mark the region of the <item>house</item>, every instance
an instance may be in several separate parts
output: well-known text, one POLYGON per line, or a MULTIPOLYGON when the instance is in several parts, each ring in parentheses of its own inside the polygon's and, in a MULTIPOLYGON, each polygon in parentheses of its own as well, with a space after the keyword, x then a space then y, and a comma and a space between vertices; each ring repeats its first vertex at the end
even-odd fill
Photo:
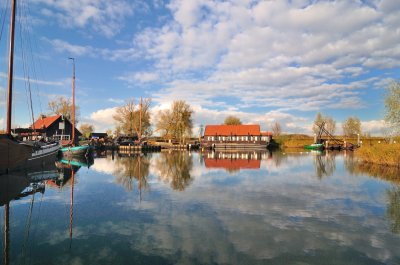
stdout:
POLYGON ((107 138, 108 136, 108 134, 106 133, 100 133, 92 132, 91 134, 90 132, 89 139, 98 139, 98 140, 107 138))
MULTIPOLYGON (((29 129, 41 131, 42 137, 51 138, 55 140, 58 140, 62 142, 69 142, 72 138, 72 123, 67 118, 62 115, 48 116, 42 115, 29 129)), ((79 130, 75 128, 75 143, 78 143, 79 137, 83 135, 79 130)))
POLYGON ((235 171, 242 169, 260 169, 261 163, 262 153, 250 152, 230 152, 226 153, 222 152, 210 152, 205 154, 204 158, 205 168, 221 168, 225 169, 230 172, 235 171))
POLYGON ((202 146, 208 148, 241 148, 255 148, 266 147, 272 139, 272 132, 261 132, 260 125, 206 125, 204 134, 202 142, 202 146))

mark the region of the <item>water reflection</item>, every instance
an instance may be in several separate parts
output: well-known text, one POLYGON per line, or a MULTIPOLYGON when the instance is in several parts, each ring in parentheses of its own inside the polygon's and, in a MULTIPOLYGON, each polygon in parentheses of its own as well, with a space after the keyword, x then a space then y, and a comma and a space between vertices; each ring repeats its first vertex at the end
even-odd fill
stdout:
POLYGON ((143 189, 148 189, 149 185, 147 180, 149 173, 151 154, 135 153, 126 154, 115 157, 113 167, 113 174, 116 178, 116 182, 124 187, 126 190, 131 191, 133 190, 135 180, 138 184, 138 188, 140 192, 143 189))
POLYGON ((219 151, 214 151, 202 154, 204 162, 206 168, 221 168, 225 169, 228 173, 234 173, 240 171, 240 169, 260 169, 261 159, 267 159, 273 156, 268 152, 230 151, 232 152, 226 151, 227 152, 219 151))
POLYGON ((155 160, 155 166, 157 170, 156 174, 158 175, 161 180, 165 183, 169 183, 170 187, 175 190, 182 191, 186 188, 193 182, 193 178, 191 176, 191 171, 193 167, 193 162, 192 157, 190 152, 184 151, 175 151, 161 152, 155 160))
MULTIPOLYGON (((45 191, 41 212, 44 217, 36 225, 37 233, 40 237, 28 242, 27 249, 33 249, 30 260, 22 263, 18 251, 25 242, 23 230, 25 224, 20 221, 23 211, 29 209, 28 197, 22 198, 13 205, 15 216, 10 222, 14 249, 9 250, 13 264, 29 263, 34 264, 129 264, 133 261, 144 264, 325 264, 330 261, 335 264, 399 264, 400 258, 397 247, 400 243, 399 230, 400 185, 395 180, 388 182, 389 177, 374 178, 358 170, 354 156, 342 153, 299 153, 295 154, 275 153, 247 153, 247 157, 241 153, 192 153, 185 151, 172 151, 153 154, 113 154, 102 154, 96 157, 93 167, 83 161, 60 162, 46 174, 55 170, 58 180, 53 178, 48 181, 58 182, 59 189, 51 188, 45 191), (149 191, 139 204, 130 190, 145 188, 149 191), (74 183, 79 196, 74 199, 74 183), (84 165, 89 170, 80 170, 84 165)), ((26 181, 30 182, 30 178, 24 175, 11 191, 15 191, 7 197, 14 198, 23 192, 26 181)), ((44 174, 35 174, 35 179, 46 179, 44 174)))

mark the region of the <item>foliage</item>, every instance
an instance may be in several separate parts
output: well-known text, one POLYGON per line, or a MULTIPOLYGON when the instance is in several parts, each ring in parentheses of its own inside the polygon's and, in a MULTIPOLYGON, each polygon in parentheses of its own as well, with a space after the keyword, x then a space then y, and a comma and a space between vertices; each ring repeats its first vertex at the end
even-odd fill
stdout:
POLYGON ((82 134, 85 138, 88 138, 90 134, 94 131, 94 129, 93 125, 87 124, 88 123, 85 123, 81 124, 79 129, 82 134))
POLYGON ((224 121, 224 124, 227 125, 241 125, 242 123, 240 119, 240 118, 230 115, 231 116, 226 117, 224 121))
POLYGON ((179 100, 172 103, 171 109, 167 109, 159 112, 156 128, 160 131, 162 136, 166 138, 172 139, 179 139, 180 142, 183 142, 185 136, 190 136, 192 131, 193 123, 192 119, 193 111, 188 103, 182 100, 179 100))
POLYGON ((387 93, 385 99, 385 103, 386 113, 385 120, 390 124, 398 131, 400 131, 400 82, 394 81, 388 86, 387 91, 387 93))
MULTIPOLYGON (((62 115, 72 122, 72 100, 69 98, 63 96, 59 96, 56 98, 48 102, 48 106, 51 115, 62 115)), ((79 119, 78 120, 79 114, 79 106, 75 106, 75 124, 77 124, 79 119)))
POLYGON ((361 123, 359 118, 355 117, 349 117, 343 124, 342 126, 344 135, 348 137, 353 137, 357 135, 357 134, 361 134, 361 123))
POLYGON ((325 122, 324 128, 331 134, 333 135, 335 133, 336 127, 336 123, 334 119, 328 116, 324 116, 319 112, 318 112, 314 121, 314 123, 312 129, 315 134, 318 134, 320 130, 320 126, 325 122))
POLYGON ((138 135, 139 139, 143 136, 147 136, 151 135, 150 110, 151 100, 150 98, 146 98, 137 103, 136 103, 135 99, 131 99, 127 100, 126 104, 117 108, 116 113, 113 117, 116 123, 116 128, 117 136, 121 132, 132 135, 135 133, 138 135))
POLYGON ((281 134, 281 125, 277 122, 275 122, 272 126, 272 132, 274 137, 279 137, 281 134))

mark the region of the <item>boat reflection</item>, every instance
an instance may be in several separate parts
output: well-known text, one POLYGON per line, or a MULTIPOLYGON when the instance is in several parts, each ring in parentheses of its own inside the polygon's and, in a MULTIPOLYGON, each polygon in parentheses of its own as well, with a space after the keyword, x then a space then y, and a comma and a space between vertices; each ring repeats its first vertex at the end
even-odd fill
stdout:
POLYGON ((328 177, 333 175, 336 170, 336 158, 335 158, 338 153, 338 151, 315 151, 311 154, 314 154, 314 160, 313 160, 316 176, 320 179, 324 177, 324 176, 328 177))

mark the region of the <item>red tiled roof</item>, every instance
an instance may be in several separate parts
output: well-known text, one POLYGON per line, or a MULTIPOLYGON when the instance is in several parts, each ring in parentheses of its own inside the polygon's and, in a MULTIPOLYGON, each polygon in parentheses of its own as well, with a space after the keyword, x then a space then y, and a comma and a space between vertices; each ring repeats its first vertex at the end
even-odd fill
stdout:
POLYGON ((243 168, 250 169, 256 169, 260 168, 261 162, 260 160, 256 160, 250 159, 251 160, 245 159, 218 159, 206 158, 204 160, 206 168, 214 168, 235 169, 239 169, 243 168))
POLYGON ((44 118, 40 118, 36 121, 32 127, 33 128, 38 129, 47 128, 57 120, 61 115, 57 115, 55 116, 49 116, 44 118))
POLYGON ((213 136, 218 135, 227 136, 234 135, 238 136, 245 135, 260 135, 260 125, 206 125, 205 129, 204 136, 213 136))

